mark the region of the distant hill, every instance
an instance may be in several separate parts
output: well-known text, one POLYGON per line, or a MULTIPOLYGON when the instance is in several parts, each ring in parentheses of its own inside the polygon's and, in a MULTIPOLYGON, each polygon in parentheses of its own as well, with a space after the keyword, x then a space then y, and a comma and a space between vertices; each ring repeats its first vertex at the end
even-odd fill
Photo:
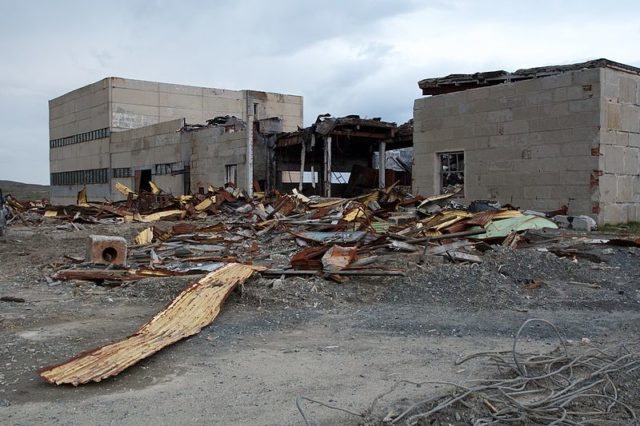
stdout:
POLYGON ((0 188, 5 196, 6 195, 10 194, 18 200, 38 200, 44 198, 49 198, 49 186, 47 185, 30 184, 4 180, 0 180, 0 188))

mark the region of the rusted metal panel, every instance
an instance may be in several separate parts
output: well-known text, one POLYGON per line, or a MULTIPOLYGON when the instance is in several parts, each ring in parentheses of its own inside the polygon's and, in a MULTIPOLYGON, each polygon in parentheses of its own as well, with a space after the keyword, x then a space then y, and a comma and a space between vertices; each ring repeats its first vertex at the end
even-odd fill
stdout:
POLYGON ((324 255, 321 259, 324 272, 333 272, 341 270, 349 266, 357 257, 357 247, 345 247, 337 245, 333 245, 324 255))
POLYGON ((141 360, 152 355, 163 348, 189 336, 196 334, 216 318, 224 301, 233 289, 252 275, 255 268, 242 264, 232 263, 206 276, 180 293, 168 307, 156 315, 131 336, 125 339, 81 354, 59 365, 42 369, 39 373, 44 380, 53 384, 71 384, 75 386, 93 381, 97 382, 117 374, 141 360))

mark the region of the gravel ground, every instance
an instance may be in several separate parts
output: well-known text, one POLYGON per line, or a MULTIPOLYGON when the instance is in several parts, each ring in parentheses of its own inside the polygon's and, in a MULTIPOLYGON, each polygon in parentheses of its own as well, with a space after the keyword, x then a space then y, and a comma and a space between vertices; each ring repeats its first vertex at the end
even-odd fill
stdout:
MULTIPOLYGON (((461 381, 482 374, 482 369, 462 372, 452 362, 465 353, 508 348, 519 325, 529 317, 552 319, 574 342, 586 337, 597 345, 637 339, 640 331, 640 266, 637 248, 587 245, 583 249, 599 256, 603 263, 563 258, 536 248, 514 250, 497 246, 483 254, 482 264, 415 264, 409 256, 399 253, 384 257, 387 264, 406 271, 407 277, 353 277, 343 285, 315 277, 266 278, 256 275, 229 298, 216 322, 196 336, 168 348, 111 379, 82 387, 56 387, 43 383, 34 372, 41 367, 63 361, 78 352, 130 335, 197 277, 150 278, 118 287, 106 287, 83 281, 49 283, 45 277, 64 262, 63 255, 84 256, 85 238, 90 234, 123 235, 129 240, 145 226, 139 225, 95 225, 74 233, 48 224, 35 229, 13 227, 0 241, 0 295, 22 298, 25 302, 0 302, 0 413, 5 424, 149 424, 303 424, 293 401, 299 393, 362 411, 374 397, 404 378, 461 381)), ((260 262, 285 264, 288 256, 276 253, 294 245, 290 238, 282 236, 263 248, 260 262)), ((308 410, 320 424, 357 424, 357 418, 309 405, 308 410)), ((427 389, 400 388, 380 402, 384 406, 446 390, 441 387, 427 389)), ((531 345, 552 347, 553 337, 545 328, 535 328, 528 335, 531 345)), ((469 420, 449 413, 442 423, 465 424, 469 420)), ((637 380, 626 384, 637 396, 637 380)))

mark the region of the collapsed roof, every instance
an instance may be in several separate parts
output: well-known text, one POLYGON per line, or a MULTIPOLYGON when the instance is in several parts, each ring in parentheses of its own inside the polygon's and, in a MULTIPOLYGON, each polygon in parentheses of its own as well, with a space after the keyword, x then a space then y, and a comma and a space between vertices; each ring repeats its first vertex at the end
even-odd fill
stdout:
POLYGON ((520 69, 514 72, 508 72, 503 70, 473 73, 475 74, 453 74, 443 77, 424 79, 418 82, 418 86, 422 91, 423 95, 436 95, 455 92, 470 89, 524 80, 545 77, 558 74, 585 69, 600 68, 609 68, 640 75, 640 68, 616 62, 603 58, 580 63, 565 65, 555 65, 524 69, 520 69))
MULTIPOLYGON (((322 136, 342 136, 351 139, 356 139, 374 141, 379 141, 383 140, 393 143, 407 143, 411 146, 411 140, 407 140, 409 123, 406 123, 399 127, 395 122, 389 122, 383 121, 379 118, 366 119, 356 115, 350 115, 343 117, 333 117, 329 114, 323 114, 318 116, 316 122, 309 127, 293 132, 279 135, 277 145, 279 147, 297 145, 310 138, 313 133, 322 136), (398 135, 402 135, 402 140, 398 139, 398 135)), ((410 123, 412 130, 412 119, 410 123)))

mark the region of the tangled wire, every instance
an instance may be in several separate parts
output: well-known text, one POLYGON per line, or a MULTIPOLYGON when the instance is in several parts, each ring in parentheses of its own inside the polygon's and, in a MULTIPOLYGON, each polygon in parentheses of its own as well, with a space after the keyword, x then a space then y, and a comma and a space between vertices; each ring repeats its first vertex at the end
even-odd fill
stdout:
POLYGON ((545 319, 529 319, 522 324, 515 336, 511 350, 499 352, 483 352, 474 354, 457 361, 457 365, 479 358, 487 360, 496 368, 499 378, 473 380, 467 385, 430 381, 422 382, 402 381, 397 383, 388 391, 376 397, 365 412, 359 413, 301 396, 297 397, 296 404, 307 426, 314 424, 304 411, 301 404, 304 400, 361 417, 363 423, 418 425, 429 424, 429 420, 444 413, 448 408, 457 409, 462 405, 473 411, 473 424, 479 426, 514 423, 561 425, 618 424, 622 421, 638 425, 638 419, 634 410, 629 404, 623 401, 619 391, 620 384, 640 367, 640 352, 630 350, 627 345, 621 344, 604 350, 592 347, 575 354, 571 354, 557 327, 545 319), (455 388, 450 395, 433 397, 416 402, 399 414, 387 417, 382 421, 374 419, 373 412, 380 399, 394 391, 400 384, 409 384, 420 386, 427 384, 446 384, 455 388), (560 343, 557 349, 547 354, 518 353, 517 346, 523 330, 533 322, 541 323, 552 328, 560 343))

